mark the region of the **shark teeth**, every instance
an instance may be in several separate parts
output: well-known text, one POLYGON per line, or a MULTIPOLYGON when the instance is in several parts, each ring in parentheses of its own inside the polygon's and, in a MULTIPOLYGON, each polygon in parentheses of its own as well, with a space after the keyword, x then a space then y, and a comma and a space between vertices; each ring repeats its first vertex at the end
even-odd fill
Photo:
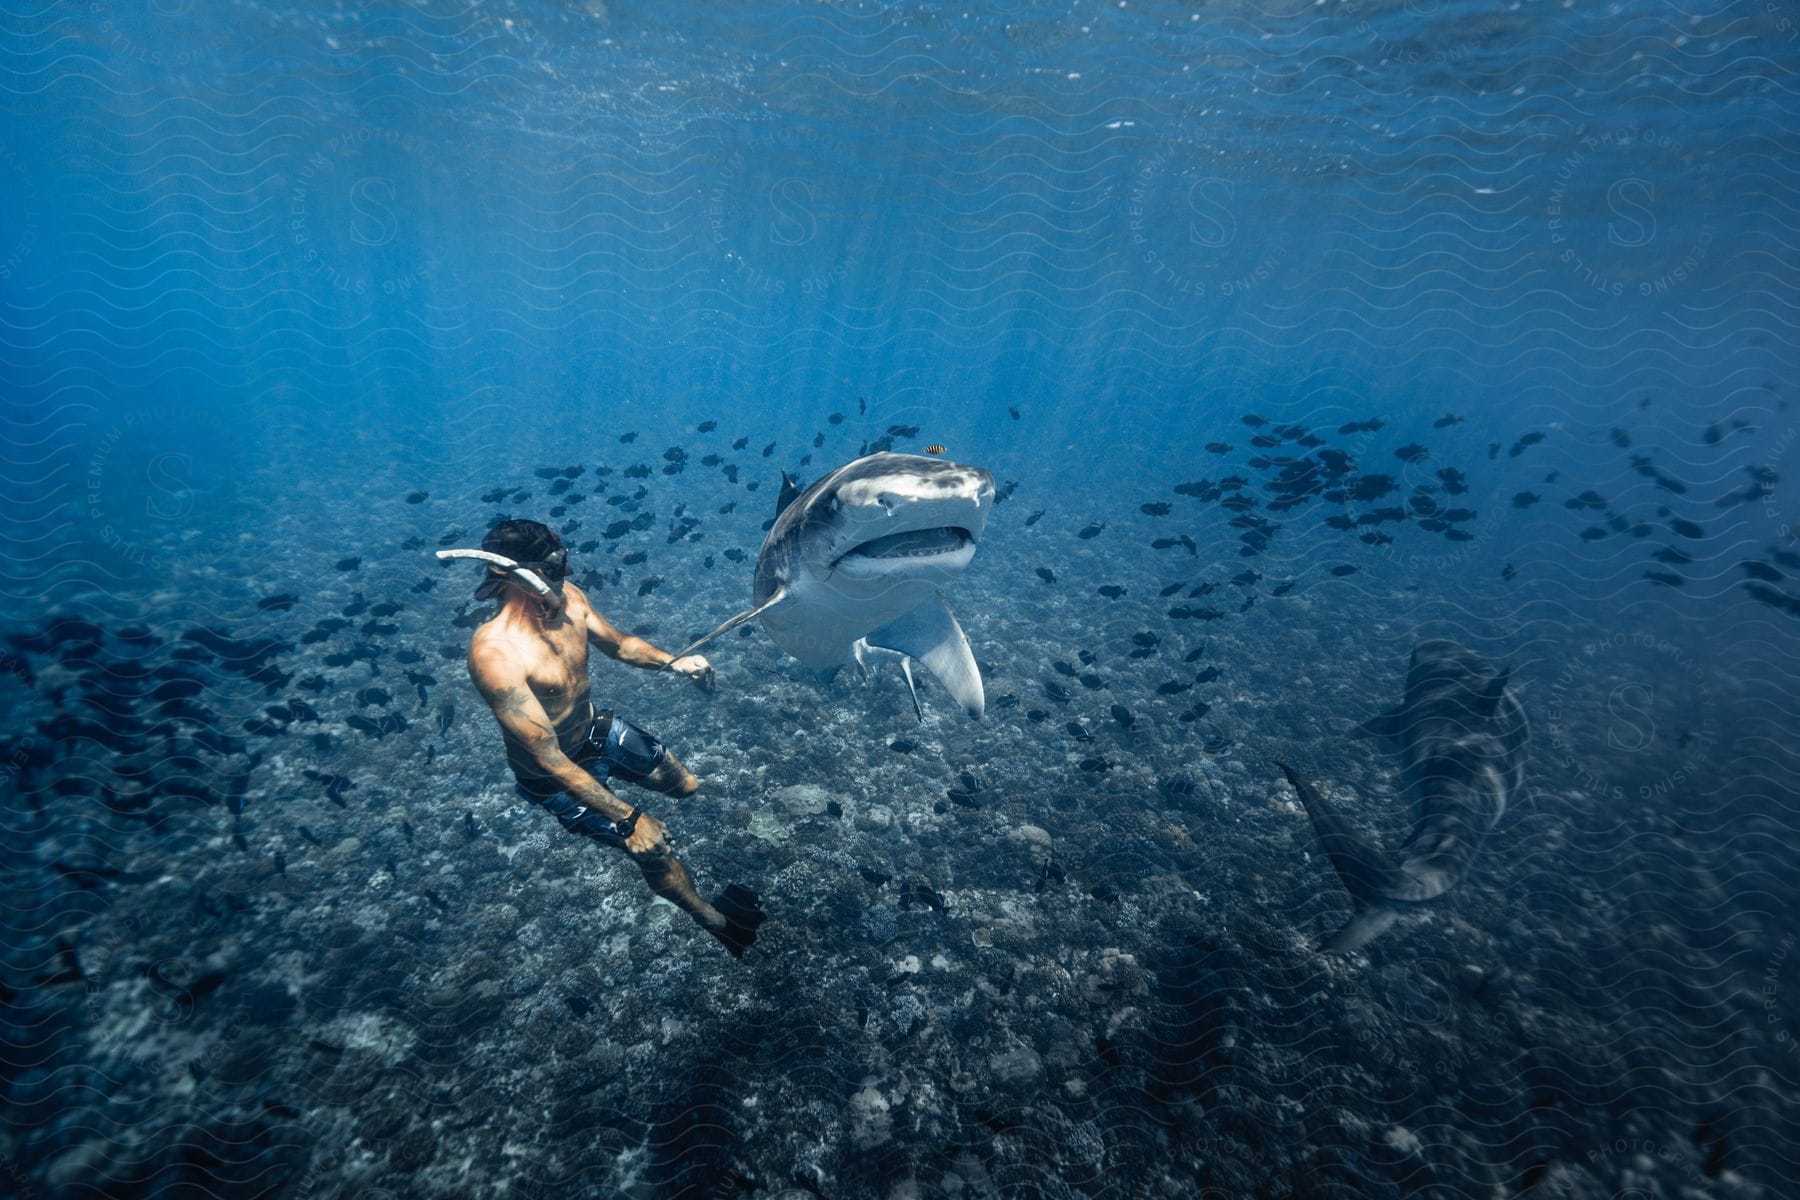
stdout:
POLYGON ((843 555, 875 559, 929 558, 960 551, 974 539, 964 528, 947 526, 912 530, 883 536, 860 544, 843 555))

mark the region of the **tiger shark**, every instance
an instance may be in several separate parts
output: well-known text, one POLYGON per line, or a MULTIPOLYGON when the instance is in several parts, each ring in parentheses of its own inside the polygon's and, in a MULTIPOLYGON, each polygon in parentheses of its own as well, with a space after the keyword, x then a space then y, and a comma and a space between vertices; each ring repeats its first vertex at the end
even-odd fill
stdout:
POLYGON ((1419 642, 1412 651, 1401 706, 1359 725, 1358 733, 1388 740, 1400 753, 1403 786, 1414 806, 1414 827, 1393 864, 1360 834, 1306 779, 1285 764, 1279 764, 1301 799, 1323 849, 1351 896, 1357 911, 1326 948, 1332 954, 1348 954, 1363 948, 1404 914, 1446 893, 1462 878, 1484 838, 1504 814, 1510 797, 1522 784, 1529 730, 1525 712, 1508 687, 1510 671, 1497 671, 1481 654, 1445 638, 1419 642))
POLYGON ((833 470, 803 490, 785 474, 774 521, 762 545, 755 568, 751 609, 738 613, 682 651, 682 655, 755 618, 779 648, 827 681, 851 660, 861 665, 897 659, 918 707, 910 663, 922 664, 972 717, 981 717, 985 704, 983 684, 967 638, 936 589, 956 578, 971 562, 996 496, 993 476, 984 469, 921 456, 884 452, 861 457, 833 470))

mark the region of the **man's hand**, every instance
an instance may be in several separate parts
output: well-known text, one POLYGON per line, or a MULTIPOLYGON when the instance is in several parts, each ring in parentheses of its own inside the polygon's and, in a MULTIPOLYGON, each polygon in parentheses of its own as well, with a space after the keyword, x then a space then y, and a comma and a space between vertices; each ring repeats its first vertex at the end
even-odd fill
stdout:
POLYGON ((625 840, 626 849, 634 855, 667 854, 664 823, 646 813, 639 811, 632 832, 625 840))
POLYGON ((668 666, 671 671, 685 676, 693 680, 710 691, 714 684, 714 670, 708 661, 704 656, 696 654, 674 659, 668 666))

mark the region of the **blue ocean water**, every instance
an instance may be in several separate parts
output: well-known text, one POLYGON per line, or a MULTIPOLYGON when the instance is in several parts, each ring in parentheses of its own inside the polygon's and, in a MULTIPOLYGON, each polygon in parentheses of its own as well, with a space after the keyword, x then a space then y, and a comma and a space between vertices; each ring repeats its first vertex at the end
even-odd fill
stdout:
POLYGON ((1792 1191, 1800 1116, 1800 959, 1794 952, 1800 417, 1792 408, 1800 244, 1800 11, 1781 3, 1053 3, 658 6, 610 0, 300 5, 5 0, 0 6, 0 377, 4 398, 4 959, 0 963, 0 1175, 18 1195, 632 1195, 1779 1196, 1792 1191), (612 623, 671 652, 742 609, 778 489, 883 448, 986 468, 1000 491, 971 566, 943 589, 985 678, 988 712, 974 722, 921 670, 922 721, 893 670, 820 684, 753 627, 709 645, 716 692, 594 660, 595 698, 657 732, 702 780, 696 797, 649 802, 708 894, 735 879, 759 888, 771 923, 736 961, 647 894, 627 861, 571 837, 513 793, 493 720, 465 675, 474 571, 433 560, 511 515, 561 529, 578 582, 612 623), (1461 642, 1508 676, 1532 727, 1527 774, 1457 887, 1354 956, 1322 952, 1352 903, 1278 763, 1299 766, 1369 839, 1398 848, 1412 828, 1398 759, 1350 728, 1401 701, 1409 653, 1429 637, 1461 642))

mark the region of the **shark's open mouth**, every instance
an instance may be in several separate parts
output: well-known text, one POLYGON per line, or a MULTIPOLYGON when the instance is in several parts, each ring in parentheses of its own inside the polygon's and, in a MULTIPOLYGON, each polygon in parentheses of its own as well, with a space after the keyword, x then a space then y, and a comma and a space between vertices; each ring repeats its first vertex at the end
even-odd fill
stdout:
POLYGON ((961 551, 972 544, 974 539, 970 531, 961 527, 945 526, 905 531, 883 536, 859 544, 841 556, 840 561, 854 559, 893 560, 936 557, 961 551))

